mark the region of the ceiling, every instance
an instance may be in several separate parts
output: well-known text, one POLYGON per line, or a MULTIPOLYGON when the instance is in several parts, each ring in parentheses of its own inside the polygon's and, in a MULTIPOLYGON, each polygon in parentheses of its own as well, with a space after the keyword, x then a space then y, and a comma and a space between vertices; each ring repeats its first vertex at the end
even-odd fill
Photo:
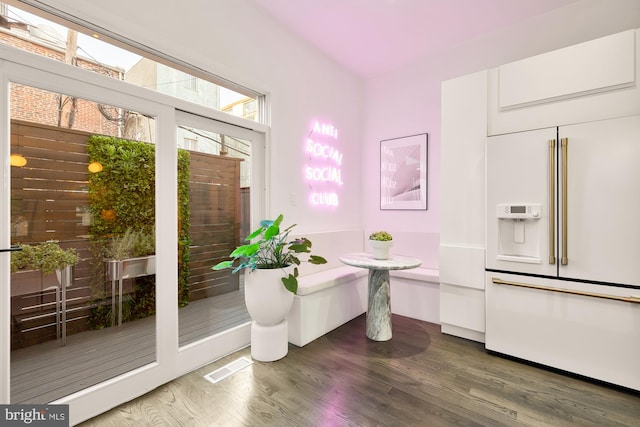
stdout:
POLYGON ((283 25, 356 74, 366 77, 378 75, 403 66, 438 51, 566 5, 577 0, 251 0, 283 25))

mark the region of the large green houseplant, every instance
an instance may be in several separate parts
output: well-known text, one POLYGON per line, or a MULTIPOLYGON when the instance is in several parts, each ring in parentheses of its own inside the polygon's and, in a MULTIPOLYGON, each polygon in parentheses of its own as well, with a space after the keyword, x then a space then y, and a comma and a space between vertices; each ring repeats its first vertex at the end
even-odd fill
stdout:
POLYGON ((320 256, 310 254, 311 241, 303 237, 289 240, 289 235, 295 224, 283 229, 280 228, 284 215, 280 215, 274 220, 264 220, 260 222, 260 227, 247 237, 248 244, 239 246, 230 254, 231 260, 221 262, 211 268, 215 270, 234 268, 234 273, 244 269, 248 269, 244 279, 244 293, 247 310, 252 319, 251 328, 251 354, 253 359, 266 362, 280 359, 288 353, 288 323, 286 317, 294 303, 294 295, 298 289, 298 267, 302 261, 299 255, 308 254, 306 261, 315 264, 326 264, 326 259, 320 256), (238 265, 234 267, 238 260, 238 265))
POLYGON ((223 261, 212 267, 214 271, 233 267, 237 259, 241 262, 233 269, 233 274, 243 269, 248 269, 252 271, 258 269, 283 269, 291 266, 295 266, 292 273, 285 273, 281 280, 286 289, 293 294, 297 293, 299 272, 297 266, 301 264, 300 254, 310 254, 306 261, 312 264, 324 264, 328 261, 321 256, 311 254, 312 241, 304 237, 288 241, 290 232, 297 225, 294 224, 284 229, 280 229, 283 218, 282 213, 274 220, 261 220, 259 228, 250 234, 245 240, 251 243, 237 247, 230 255, 232 260, 223 261))

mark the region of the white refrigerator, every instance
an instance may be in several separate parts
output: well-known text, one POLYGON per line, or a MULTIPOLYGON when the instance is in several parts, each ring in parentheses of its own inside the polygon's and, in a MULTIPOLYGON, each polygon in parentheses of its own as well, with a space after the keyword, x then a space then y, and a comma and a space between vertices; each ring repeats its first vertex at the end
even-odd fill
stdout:
POLYGON ((486 270, 486 349, 634 389, 640 391, 640 115, 489 137, 487 141, 486 270))

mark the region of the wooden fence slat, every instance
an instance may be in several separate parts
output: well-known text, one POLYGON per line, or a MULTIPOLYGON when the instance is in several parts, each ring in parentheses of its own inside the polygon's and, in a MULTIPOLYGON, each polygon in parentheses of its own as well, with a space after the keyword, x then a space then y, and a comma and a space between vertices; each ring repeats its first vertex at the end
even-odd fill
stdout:
MULTIPOLYGON (((74 279, 67 298, 73 299, 67 332, 73 333, 88 329, 87 320, 92 302, 89 284, 92 266, 88 228, 88 178, 86 145, 90 133, 12 120, 11 133, 12 152, 19 152, 28 158, 27 167, 11 169, 11 222, 27 221, 27 235, 21 235, 16 231, 12 233, 12 242, 35 243, 53 239, 59 240, 63 248, 75 247, 82 260, 74 269, 74 279)), ((238 242, 241 222, 240 159, 195 152, 190 152, 190 231, 193 243, 190 255, 190 274, 189 281, 191 301, 239 289, 239 277, 228 271, 212 271, 211 266, 226 258, 238 242)), ((18 314, 38 295, 31 298, 12 298, 12 316, 14 320, 12 331, 12 347, 31 345, 47 339, 54 339, 53 311, 43 312, 43 316, 31 320, 28 326, 18 314)), ((11 280, 17 287, 18 273, 13 273, 11 280)), ((248 212, 248 204, 243 202, 244 209, 248 212)), ((110 290, 105 281, 105 290, 110 290)))

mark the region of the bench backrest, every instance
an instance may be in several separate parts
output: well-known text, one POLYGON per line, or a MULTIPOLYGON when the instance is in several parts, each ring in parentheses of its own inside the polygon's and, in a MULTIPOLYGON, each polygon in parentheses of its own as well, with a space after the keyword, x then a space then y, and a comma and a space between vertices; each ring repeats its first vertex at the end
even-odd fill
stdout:
MULTIPOLYGON (((306 233, 299 235, 291 235, 292 238, 303 236, 309 239, 312 243, 311 253, 315 255, 320 255, 327 259, 327 264, 319 265, 313 265, 304 261, 299 267, 299 274, 302 276, 346 265, 339 260, 339 256, 347 253, 356 252, 363 252, 363 231, 359 229, 306 233)), ((306 255, 301 256, 306 260, 306 255)))
MULTIPOLYGON (((360 229, 305 233, 300 235, 291 235, 292 238, 303 236, 311 240, 312 244, 312 254, 320 255, 327 259, 328 263, 323 265, 315 265, 304 262, 298 269, 301 276, 315 273, 333 268, 344 266, 339 259, 340 255, 353 252, 371 252, 368 242, 368 236, 372 231, 364 232, 360 229)), ((421 267, 438 270, 439 266, 438 260, 439 240, 439 234, 426 232, 399 232, 389 231, 393 236, 394 244, 389 253, 415 257, 422 259, 421 267)))
MULTIPOLYGON (((393 245, 390 250, 390 254, 395 254, 419 258, 422 260, 421 268, 426 268, 439 270, 439 258, 438 254, 439 246, 439 234, 426 232, 398 232, 391 230, 387 230, 393 235, 393 245)), ((368 242, 368 236, 375 230, 365 231, 364 252, 371 252, 368 242)))

